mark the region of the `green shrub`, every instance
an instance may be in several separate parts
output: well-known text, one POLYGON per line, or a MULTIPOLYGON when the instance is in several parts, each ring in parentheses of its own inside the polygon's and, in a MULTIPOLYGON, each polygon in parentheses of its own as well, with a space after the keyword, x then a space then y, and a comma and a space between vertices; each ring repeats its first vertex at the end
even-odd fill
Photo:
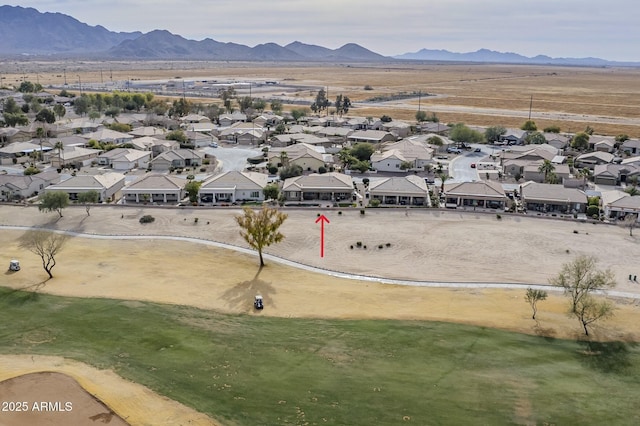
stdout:
POLYGON ((586 212, 587 216, 589 216, 597 219, 599 215, 599 209, 598 205, 589 205, 586 212))
POLYGON ((155 219, 153 216, 149 215, 143 215, 139 220, 140 223, 142 224, 151 223, 155 221, 155 219))
POLYGON ((500 220, 502 218, 500 214, 496 214, 496 219, 500 220))
POLYGON ((372 207, 379 207, 379 206, 381 202, 379 199, 372 199, 369 204, 372 207))

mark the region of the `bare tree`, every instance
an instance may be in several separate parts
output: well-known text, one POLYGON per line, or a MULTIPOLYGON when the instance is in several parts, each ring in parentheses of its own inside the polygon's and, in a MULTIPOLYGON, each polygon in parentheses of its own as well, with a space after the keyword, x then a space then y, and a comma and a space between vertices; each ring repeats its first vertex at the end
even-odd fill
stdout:
POLYGON ((633 237, 633 229, 638 226, 638 214, 631 214, 629 213, 624 216, 626 217, 619 222, 618 222, 622 227, 630 229, 629 230, 629 235, 633 237))
POLYGON ((531 307, 533 312, 532 319, 536 320, 537 309, 537 305, 538 301, 546 300, 547 296, 547 292, 543 290, 539 290, 530 288, 528 288, 526 293, 525 300, 529 303, 531 307))
POLYGON ((42 261, 42 266, 49 276, 49 279, 53 278, 52 272, 51 272, 56 263, 55 257, 62 249, 68 238, 67 235, 46 231, 29 231, 22 236, 21 239, 20 246, 32 252, 40 257, 42 261))
POLYGON ((100 199, 100 195, 98 191, 94 190, 91 190, 86 192, 82 192, 78 194, 77 201, 85 206, 85 209, 88 217, 90 214, 90 209, 92 204, 98 203, 100 199))
POLYGON ((564 288, 564 294, 570 297, 569 314, 575 316, 580 322, 586 335, 589 336, 588 326, 598 320, 607 318, 612 316, 614 307, 609 301, 596 299, 593 295, 594 292, 615 286, 614 273, 608 269, 604 271, 596 269, 596 258, 584 255, 577 257, 574 261, 564 264, 559 275, 549 280, 551 284, 564 288))
POLYGON ((265 206, 257 212, 249 208, 243 208, 243 214, 235 217, 236 221, 241 229, 240 234, 250 246, 252 248, 258 251, 260 262, 260 267, 264 267, 264 264, 262 252, 263 248, 275 243, 279 242, 285 237, 278 230, 287 217, 287 215, 275 209, 265 206))

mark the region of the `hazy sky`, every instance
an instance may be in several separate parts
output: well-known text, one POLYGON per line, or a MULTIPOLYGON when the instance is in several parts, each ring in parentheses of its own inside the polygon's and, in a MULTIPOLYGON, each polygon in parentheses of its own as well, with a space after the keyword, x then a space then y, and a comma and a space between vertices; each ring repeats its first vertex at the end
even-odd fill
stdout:
POLYGON ((156 29, 164 29, 189 39, 200 40, 207 37, 221 42, 233 42, 254 46, 261 43, 274 42, 283 45, 296 40, 334 49, 352 41, 385 56, 417 51, 423 48, 467 52, 483 48, 532 56, 543 54, 555 57, 597 57, 610 60, 640 61, 640 1, 636 0, 337 0, 196 0, 184 1, 162 0, 50 0, 32 1, 24 0, 7 4, 34 8, 42 12, 58 12, 70 15, 88 25, 101 25, 112 31, 150 31, 156 29))

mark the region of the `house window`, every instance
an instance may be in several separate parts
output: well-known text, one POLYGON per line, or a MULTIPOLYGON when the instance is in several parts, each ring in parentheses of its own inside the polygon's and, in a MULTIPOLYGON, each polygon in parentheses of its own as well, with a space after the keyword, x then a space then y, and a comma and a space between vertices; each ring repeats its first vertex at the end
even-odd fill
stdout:
POLYGON ((259 191, 252 191, 250 195, 251 198, 259 198, 259 191))

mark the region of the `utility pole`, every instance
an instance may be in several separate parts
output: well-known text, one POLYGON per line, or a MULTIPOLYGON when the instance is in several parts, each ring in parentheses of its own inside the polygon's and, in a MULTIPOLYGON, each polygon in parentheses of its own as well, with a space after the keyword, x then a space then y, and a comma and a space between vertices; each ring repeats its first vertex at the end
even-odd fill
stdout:
POLYGON ((533 97, 531 94, 530 103, 529 114, 528 119, 530 122, 531 118, 532 104, 533 97))
POLYGON ((64 85, 66 88, 67 84, 66 71, 66 68, 63 69, 64 79, 64 85))
POLYGON ((419 90, 418 95, 419 101, 418 108, 418 112, 422 111, 421 110, 421 90, 419 90))

